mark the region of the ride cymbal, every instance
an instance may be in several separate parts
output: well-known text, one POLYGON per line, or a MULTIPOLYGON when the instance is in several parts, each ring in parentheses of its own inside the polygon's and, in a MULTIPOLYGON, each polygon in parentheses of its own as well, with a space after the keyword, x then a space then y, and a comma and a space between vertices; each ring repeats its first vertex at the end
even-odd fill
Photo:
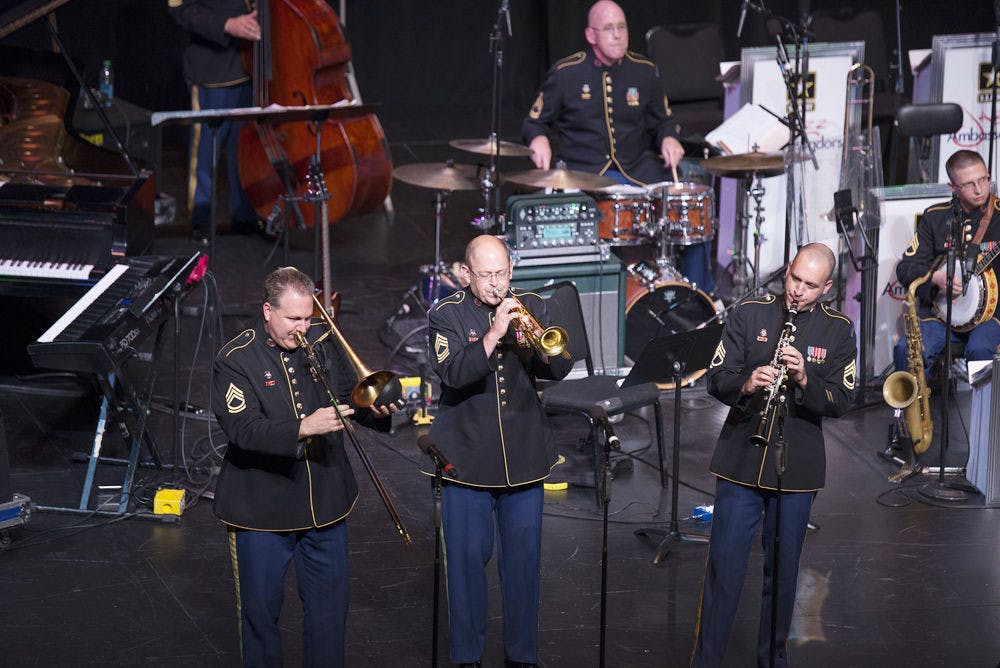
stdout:
MULTIPOLYGON (((455 148, 476 154, 487 155, 493 155, 496 151, 497 143, 494 138, 481 139, 475 138, 469 139, 455 139, 449 141, 449 145, 455 148)), ((532 153, 531 149, 523 145, 511 142, 501 140, 499 143, 499 155, 506 157, 529 157, 532 153)))
POLYGON ((767 153, 755 151, 749 153, 721 156, 705 159, 700 162, 701 166, 711 173, 717 176, 736 177, 748 177, 756 174, 762 177, 779 175, 785 171, 785 159, 783 153, 767 153))
POLYGON ((549 188, 560 190, 577 189, 587 191, 592 191, 616 184, 616 180, 606 176, 593 174, 586 172, 569 170, 563 167, 547 170, 530 170, 509 174, 504 177, 505 181, 536 188, 549 188))
POLYGON ((439 190, 478 190, 482 185, 477 178, 475 165, 455 164, 450 160, 445 163, 413 163, 393 168, 393 175, 396 179, 412 185, 439 190))

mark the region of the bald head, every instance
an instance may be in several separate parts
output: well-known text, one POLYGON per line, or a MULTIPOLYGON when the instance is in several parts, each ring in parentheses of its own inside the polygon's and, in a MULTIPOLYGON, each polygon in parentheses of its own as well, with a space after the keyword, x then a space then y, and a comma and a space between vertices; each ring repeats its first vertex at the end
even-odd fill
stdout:
POLYGON ((473 294, 484 303, 496 306, 508 292, 512 269, 512 265, 506 244, 496 237, 489 235, 480 235, 471 240, 466 247, 465 261, 462 267, 463 279, 469 286, 473 294))
POLYGON ((803 262, 814 263, 825 268, 825 273, 824 280, 829 279, 832 275, 836 265, 836 261, 834 253, 825 243, 815 242, 806 245, 799 249, 795 259, 797 262, 801 256, 803 262))
POLYGON ((592 5, 588 13, 588 26, 595 28, 599 28, 605 25, 605 21, 610 17, 616 19, 620 17, 624 20, 624 12, 620 6, 611 0, 600 0, 592 5))

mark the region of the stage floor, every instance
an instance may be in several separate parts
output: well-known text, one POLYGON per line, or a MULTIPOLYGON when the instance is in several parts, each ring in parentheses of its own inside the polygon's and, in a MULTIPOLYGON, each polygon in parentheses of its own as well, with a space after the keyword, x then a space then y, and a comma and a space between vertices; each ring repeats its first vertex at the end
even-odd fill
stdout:
MULTIPOLYGON (((920 475, 900 485, 886 480, 898 467, 875 456, 884 447, 890 410, 880 403, 826 423, 827 486, 817 497, 802 561, 789 655, 794 665, 835 666, 935 665, 992 667, 1000 657, 1000 514, 976 496, 952 506, 926 500, 915 489, 936 477, 920 475)), ((3 564, 2 651, 6 665, 236 665, 239 661, 234 592, 225 529, 212 515, 210 499, 190 500, 180 522, 36 512, 0 556, 3 564)), ((399 417, 391 434, 362 433, 367 450, 414 539, 404 546, 356 458, 361 499, 349 519, 351 578, 348 665, 410 666, 431 661, 434 535, 430 480, 418 472, 417 428, 399 417)), ((672 489, 660 487, 651 412, 628 416, 617 427, 624 453, 615 457, 608 540, 607 666, 687 666, 692 643, 707 546, 694 543, 675 544, 660 565, 651 564, 655 544, 634 535, 641 527, 668 528, 672 489)), ((555 475, 570 482, 567 490, 546 492, 540 625, 542 666, 592 666, 598 663, 602 523, 592 484, 590 452, 579 449, 586 432, 579 421, 560 419, 553 423, 566 462, 555 475)), ((333 282, 344 298, 340 321, 346 336, 367 366, 416 372, 403 344, 394 355, 376 334, 434 256, 434 191, 398 183, 393 188, 394 219, 379 212, 338 222, 333 228, 333 282)), ((0 385, 0 413, 6 421, 12 488, 40 505, 72 508, 78 505, 86 468, 72 454, 90 451, 98 406, 89 387, 67 378, 34 375, 16 364, 0 385)), ((212 489, 203 471, 225 441, 207 414, 210 348, 221 343, 202 322, 204 287, 186 298, 178 357, 184 419, 177 457, 191 477, 153 468, 139 469, 134 499, 145 508, 158 485, 179 478, 192 491, 212 489)), ((726 410, 704 392, 704 381, 683 392, 681 443, 672 443, 674 393, 662 395, 668 466, 675 446, 681 454, 678 517, 682 532, 709 533, 712 524, 692 519, 694 507, 711 503, 715 483, 706 468, 726 410)), ((268 261, 272 244, 258 237, 222 234, 214 254, 224 338, 233 335, 258 316, 262 277, 283 261, 281 249, 268 261)), ((754 551, 726 665, 752 664, 757 632, 761 555, 754 551)), ((163 462, 174 462, 171 404, 173 352, 169 340, 156 368, 150 426, 163 462)), ((458 260, 471 236, 480 193, 466 190, 449 197, 441 238, 443 260, 458 260)), ((431 132, 411 136, 414 140, 391 143, 396 164, 455 160, 472 164, 477 156, 461 154, 431 132)), ((300 604, 289 576, 282 623, 287 665, 300 663, 300 604)), ((961 466, 967 454, 968 388, 960 388, 946 463, 961 466)), ((499 588, 493 571, 485 666, 502 666, 499 588)), ((5 301, 11 331, 58 309, 58 305, 5 301)), ((153 253, 182 254, 195 250, 181 224, 159 230, 153 253)), ((178 197, 183 151, 166 155, 166 185, 178 197)), ((121 485, 122 467, 100 466, 96 482, 121 485)), ((448 664, 446 609, 442 590, 440 664, 448 664)), ((289 261, 312 272, 313 252, 293 249, 289 261)), ((104 452, 123 455, 122 437, 110 428, 104 452)), ((480 123, 467 122, 450 136, 477 136, 480 123)), ((150 366, 137 361, 130 371, 140 380, 150 366)), ((528 169, 526 159, 510 160, 505 169, 528 169)), ((924 461, 936 463, 935 448, 924 461)))

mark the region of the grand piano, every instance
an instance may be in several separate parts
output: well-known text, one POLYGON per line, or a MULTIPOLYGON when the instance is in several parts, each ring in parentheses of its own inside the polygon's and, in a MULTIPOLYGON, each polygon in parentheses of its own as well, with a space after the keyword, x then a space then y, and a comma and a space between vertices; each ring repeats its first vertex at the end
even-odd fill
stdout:
MULTIPOLYGON (((123 258, 143 254, 152 242, 155 192, 152 173, 137 166, 125 151, 116 152, 92 145, 79 137, 67 121, 78 102, 82 84, 76 64, 68 55, 0 45, 0 294, 26 296, 58 294, 81 295, 123 258)), ((0 14, 0 38, 56 9, 67 0, 28 0, 0 14)), ((53 29, 53 39, 58 41, 58 33, 53 29)))

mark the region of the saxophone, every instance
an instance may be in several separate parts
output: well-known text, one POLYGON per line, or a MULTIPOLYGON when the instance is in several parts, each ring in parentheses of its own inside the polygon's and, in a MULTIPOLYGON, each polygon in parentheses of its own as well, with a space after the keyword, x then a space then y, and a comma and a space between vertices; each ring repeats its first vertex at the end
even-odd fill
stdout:
POLYGON ((926 275, 914 281, 909 287, 905 304, 904 319, 904 334, 906 338, 908 370, 895 370, 885 381, 882 388, 883 396, 887 404, 895 409, 903 409, 905 422, 916 454, 924 453, 931 445, 933 436, 933 423, 929 405, 930 391, 926 383, 922 351, 923 347, 918 317, 916 311, 916 289, 930 278, 935 268, 933 267, 926 275))

